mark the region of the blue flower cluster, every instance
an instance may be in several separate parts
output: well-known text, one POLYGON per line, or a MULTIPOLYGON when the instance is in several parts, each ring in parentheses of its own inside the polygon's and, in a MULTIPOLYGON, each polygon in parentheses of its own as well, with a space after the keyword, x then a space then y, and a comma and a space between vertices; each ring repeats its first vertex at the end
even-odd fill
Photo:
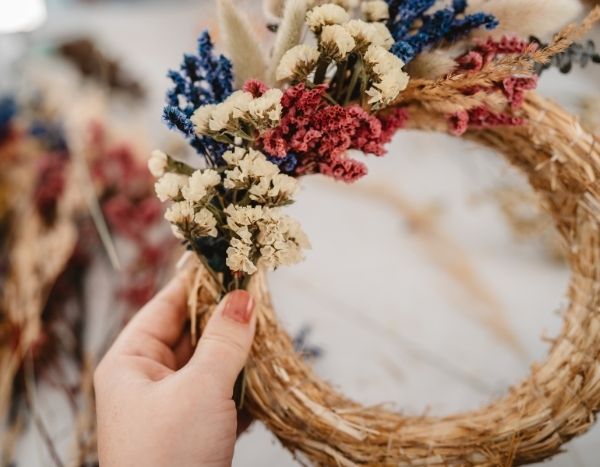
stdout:
POLYGON ((198 39, 198 50, 197 55, 185 54, 179 71, 169 70, 168 75, 174 85, 167 93, 167 104, 164 109, 163 116, 169 128, 176 128, 184 134, 198 153, 204 155, 208 162, 214 165, 221 163, 223 153, 227 146, 207 137, 199 137, 195 135, 193 125, 190 119, 195 110, 203 105, 220 103, 233 92, 233 78, 231 62, 225 57, 214 53, 214 47, 208 32, 204 31, 198 39))
POLYGON ((497 19, 492 15, 481 13, 464 15, 468 0, 453 0, 451 6, 438 10, 431 14, 425 14, 434 4, 436 0, 386 0, 389 7, 390 18, 387 23, 395 42, 390 51, 407 64, 425 49, 443 40, 452 41, 468 33, 473 29, 481 27, 492 29, 498 25, 497 19), (415 29, 415 24, 418 20, 418 25, 415 29))
POLYGON ((281 172, 289 175, 293 173, 298 163, 297 155, 293 152, 289 152, 283 157, 275 157, 267 156, 268 160, 278 166, 281 172))
POLYGON ((12 97, 2 97, 0 100, 0 141, 8 134, 11 122, 13 118, 17 111, 16 104, 12 97))

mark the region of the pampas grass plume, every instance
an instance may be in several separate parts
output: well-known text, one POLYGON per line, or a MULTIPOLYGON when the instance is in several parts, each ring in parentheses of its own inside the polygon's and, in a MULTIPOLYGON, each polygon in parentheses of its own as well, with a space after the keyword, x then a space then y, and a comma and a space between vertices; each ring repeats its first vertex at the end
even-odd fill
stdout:
POLYGON ((256 38, 257 34, 253 31, 246 19, 242 17, 234 5, 231 0, 218 0, 218 7, 220 26, 228 55, 232 62, 235 79, 235 86, 240 87, 248 79, 253 78, 265 81, 265 71, 267 67, 266 61, 262 53, 260 44, 256 38))
POLYGON ((276 69, 281 59, 286 52, 300 42, 305 24, 305 19, 307 8, 307 0, 287 0, 285 6, 282 20, 279 27, 275 41, 268 71, 268 80, 269 84, 275 84, 276 79, 275 76, 276 69))
POLYGON ((494 15, 500 22, 499 26, 491 31, 480 29, 474 30, 473 35, 477 37, 486 37, 490 35, 497 37, 509 33, 515 33, 523 37, 527 37, 531 35, 542 38, 548 38, 582 13, 583 8, 579 0, 475 0, 469 3, 468 14, 480 11, 494 15))
POLYGON ((406 70, 412 78, 419 78, 433 80, 444 76, 453 71, 456 67, 456 62, 447 51, 433 51, 419 54, 418 56, 407 65, 406 70))

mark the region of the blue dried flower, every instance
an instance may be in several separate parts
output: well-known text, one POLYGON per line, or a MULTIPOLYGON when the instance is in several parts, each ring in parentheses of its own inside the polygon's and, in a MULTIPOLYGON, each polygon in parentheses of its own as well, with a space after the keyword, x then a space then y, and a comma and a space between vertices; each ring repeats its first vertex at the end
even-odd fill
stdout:
POLYGON ((452 6, 437 11, 432 14, 425 14, 434 4, 436 0, 386 0, 389 6, 390 16, 388 26, 395 42, 391 49, 394 54, 407 63, 424 50, 442 41, 452 41, 467 34, 473 29, 481 27, 492 29, 498 25, 496 18, 484 13, 477 13, 469 15, 463 15, 467 5, 467 0, 453 0, 452 6), (419 19, 420 25, 415 32, 414 24, 419 19))
POLYGON ((267 159, 271 162, 278 166, 281 172, 287 174, 292 174, 298 163, 297 155, 291 152, 283 157, 274 157, 268 156, 267 159))
POLYGON ((167 75, 174 85, 167 91, 166 98, 167 104, 163 111, 163 118, 169 127, 178 129, 187 137, 192 147, 199 153, 205 156, 210 163, 217 164, 222 160, 221 156, 226 149, 225 145, 207 137, 199 137, 195 135, 193 125, 190 119, 196 109, 203 105, 220 103, 228 97, 233 91, 233 78, 231 62, 222 55, 216 55, 209 33, 205 30, 198 39, 197 55, 185 54, 179 71, 170 70, 167 75))

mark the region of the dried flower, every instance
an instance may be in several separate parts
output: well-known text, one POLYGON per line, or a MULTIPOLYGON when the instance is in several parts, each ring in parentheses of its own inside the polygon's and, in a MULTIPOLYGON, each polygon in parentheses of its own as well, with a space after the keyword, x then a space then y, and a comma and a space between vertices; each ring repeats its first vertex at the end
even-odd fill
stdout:
POLYGON ((181 201, 179 202, 172 203, 170 207, 166 210, 164 216, 166 220, 172 224, 182 224, 190 222, 193 218, 195 213, 193 203, 186 201, 181 201))
POLYGON ((317 6, 308 11, 306 15, 306 21, 310 29, 314 32, 318 34, 324 26, 345 23, 350 19, 348 12, 340 6, 329 3, 323 5, 317 6))
POLYGON ((276 70, 276 79, 279 81, 283 80, 302 81, 313 71, 319 58, 319 52, 315 47, 304 44, 300 44, 288 50, 283 56, 276 70))
POLYGON ((371 22, 377 22, 387 20, 389 17, 389 12, 388 5, 385 1, 381 0, 369 0, 361 4, 361 10, 366 21, 371 22))
POLYGON ((198 203, 204 201, 207 196, 211 193, 212 189, 221 182, 221 177, 215 170, 209 169, 197 170, 190 176, 186 185, 182 189, 182 195, 185 200, 198 203))
POLYGON ((235 232, 236 237, 231 240, 227 253, 227 266, 234 271, 241 271, 250 274, 256 272, 256 265, 260 263, 271 268, 296 263, 302 259, 301 250, 310 247, 308 240, 297 222, 287 216, 281 215, 278 209, 258 206, 241 206, 230 204, 225 210, 228 226, 235 232))
POLYGON ((187 176, 168 172, 158 179, 155 185, 155 191, 159 199, 163 202, 169 200, 176 200, 180 195, 182 188, 187 185, 188 178, 187 176))
POLYGON ((226 262, 227 266, 234 272, 243 272, 249 274, 254 274, 257 270, 257 266, 250 260, 251 249, 251 245, 239 239, 235 238, 231 240, 230 245, 226 251, 227 255, 226 262))
POLYGON ((194 223, 193 230, 194 234, 198 236, 207 236, 216 237, 218 233, 216 226, 217 225, 217 221, 214 215, 207 208, 203 208, 194 214, 193 219, 194 223))
POLYGON ((409 78, 407 74, 401 70, 404 63, 398 58, 384 48, 371 44, 364 55, 364 59, 367 69, 373 80, 373 83, 366 93, 369 97, 368 103, 377 107, 381 107, 390 104, 408 84, 409 78))
POLYGON ((347 22, 343 26, 355 40, 358 47, 362 49, 365 49, 371 45, 376 45, 385 48, 386 50, 390 48, 393 43, 393 39, 384 24, 380 23, 368 23, 364 21, 355 19, 347 22))
POLYGON ((283 93, 280 89, 274 88, 268 90, 258 97, 251 101, 248 105, 248 112, 252 119, 256 122, 257 126, 271 127, 276 125, 279 120, 281 113, 281 103, 280 103, 283 93))
POLYGON ((351 51, 355 48, 356 44, 353 38, 344 27, 337 25, 329 25, 323 27, 320 37, 320 45, 325 55, 332 58, 337 61, 343 61, 351 51))
POLYGON ((148 162, 148 168, 151 174, 155 177, 160 177, 164 174, 167 167, 168 158, 166 154, 162 151, 158 150, 154 150, 151 154, 151 156, 148 162))
POLYGON ((230 129, 235 130, 239 128, 237 121, 244 116, 248 109, 249 104, 253 99, 252 94, 241 90, 233 93, 223 102, 217 105, 212 109, 208 123, 208 127, 211 132, 221 132, 230 129))
POLYGON ((194 130, 197 135, 204 135, 209 133, 209 123, 211 115, 216 106, 215 104, 208 104, 200 107, 194 112, 190 120, 194 126, 194 130))
POLYGON ((277 205, 291 200, 297 189, 298 182, 291 177, 279 173, 279 167, 268 160, 265 155, 258 151, 251 149, 247 151, 237 147, 235 151, 230 151, 224 154, 224 160, 232 167, 225 171, 224 187, 228 189, 248 189, 251 200, 270 205, 277 205))

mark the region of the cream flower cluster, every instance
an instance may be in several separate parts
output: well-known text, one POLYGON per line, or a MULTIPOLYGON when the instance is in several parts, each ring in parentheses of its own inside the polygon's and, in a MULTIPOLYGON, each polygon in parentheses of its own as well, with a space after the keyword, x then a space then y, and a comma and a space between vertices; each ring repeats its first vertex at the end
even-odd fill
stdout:
POLYGON ((387 20, 389 17, 389 10, 388 5, 385 1, 381 0, 367 0, 361 4, 361 10, 364 17, 366 21, 373 22, 377 22, 387 20))
POLYGON ((318 34, 324 26, 330 25, 343 24, 350 20, 350 14, 342 7, 332 3, 317 6, 308 11, 306 15, 306 22, 309 28, 314 32, 318 34))
POLYGON ((373 82, 370 88, 366 89, 366 93, 369 97, 368 102, 373 105, 378 106, 384 106, 392 103, 402 90, 406 89, 409 79, 408 75, 402 70, 404 62, 381 46, 375 45, 370 45, 364 55, 364 60, 373 82))
POLYGON ((307 78, 314 69, 320 56, 319 50, 315 47, 307 44, 300 44, 293 47, 286 52, 281 59, 276 69, 276 78, 278 81, 289 80, 294 80, 301 81, 307 78))
POLYGON ((231 168, 225 171, 224 187, 228 189, 248 190, 248 195, 251 200, 264 204, 279 205, 291 201, 298 188, 298 182, 295 178, 279 173, 279 168, 267 160, 264 154, 252 149, 246 150, 237 146, 233 151, 229 151, 222 156, 231 168))
POLYGON ((272 269, 281 265, 289 265, 297 263, 303 259, 302 250, 310 247, 308 240, 297 222, 289 217, 281 214, 279 209, 260 206, 239 206, 231 204, 225 208, 228 226, 235 234, 227 250, 226 264, 233 271, 240 271, 248 274, 252 274, 257 271, 257 266, 262 265, 272 269))
POLYGON ((233 93, 222 103, 215 105, 205 105, 198 108, 194 113, 191 119, 195 129, 196 134, 212 136, 227 133, 237 136, 241 129, 248 131, 256 130, 260 132, 273 127, 279 123, 282 108, 281 103, 282 91, 276 88, 267 90, 261 97, 254 97, 251 93, 240 90, 233 93))
MULTIPOLYGON (((206 207, 215 192, 215 188, 221 181, 220 175, 213 169, 195 170, 190 176, 172 172, 166 172, 155 182, 155 190, 158 198, 162 201, 174 201, 165 213, 165 219, 171 223, 175 235, 179 238, 185 238, 184 232, 197 236, 210 236, 215 237, 217 233, 217 221, 215 217, 206 207)), ((149 165, 153 164, 151 158, 149 165)))
POLYGON ((214 170, 210 168, 195 170, 171 159, 164 153, 155 150, 148 164, 153 174, 158 177, 154 188, 160 201, 172 201, 165 213, 165 219, 170 223, 177 238, 190 242, 199 237, 218 237, 227 240, 226 263, 231 271, 253 275, 259 265, 271 268, 296 263, 302 259, 302 249, 309 247, 308 240, 297 222, 281 213, 279 207, 291 203, 298 188, 297 180, 280 172, 278 166, 269 161, 262 152, 249 148, 236 147, 222 155, 227 166, 214 170))
POLYGON ((304 81, 317 68, 315 75, 322 79, 328 65, 331 61, 338 63, 344 62, 352 52, 359 55, 362 59, 370 82, 366 91, 369 104, 376 108, 380 108, 390 104, 407 85, 409 77, 402 69, 405 63, 388 51, 395 41, 383 21, 389 17, 388 4, 382 0, 368 0, 360 5, 366 20, 352 19, 344 7, 331 3, 315 6, 306 15, 306 23, 315 34, 317 39, 317 46, 303 44, 293 47, 284 54, 276 70, 276 80, 304 81))

